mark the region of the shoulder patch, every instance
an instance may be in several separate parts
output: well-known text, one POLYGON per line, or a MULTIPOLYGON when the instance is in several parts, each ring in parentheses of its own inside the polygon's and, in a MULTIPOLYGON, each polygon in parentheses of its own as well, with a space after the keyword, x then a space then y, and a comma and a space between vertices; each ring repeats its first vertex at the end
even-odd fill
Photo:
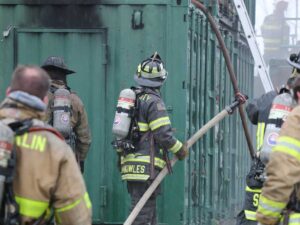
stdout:
POLYGON ((138 98, 141 100, 146 102, 147 101, 151 99, 151 96, 149 94, 145 94, 143 95, 142 95, 138 98))
POLYGON ((166 109, 165 105, 161 102, 157 103, 157 110, 160 111, 166 111, 166 109))

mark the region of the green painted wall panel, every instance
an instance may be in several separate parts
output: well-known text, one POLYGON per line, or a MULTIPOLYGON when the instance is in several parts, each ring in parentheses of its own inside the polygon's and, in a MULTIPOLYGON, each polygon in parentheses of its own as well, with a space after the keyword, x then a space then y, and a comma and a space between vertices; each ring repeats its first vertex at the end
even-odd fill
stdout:
MULTIPOLYGON (((39 64, 49 55, 63 55, 69 66, 78 73, 70 77, 70 86, 81 96, 86 107, 92 127, 93 142, 86 164, 85 179, 94 204, 93 217, 95 224, 122 224, 128 213, 130 203, 125 183, 121 182, 115 153, 110 144, 112 139, 111 128, 116 103, 120 90, 134 84, 133 75, 139 62, 157 50, 165 62, 169 75, 162 91, 177 137, 184 141, 233 100, 233 93, 225 63, 216 39, 204 15, 198 10, 188 5, 188 1, 153 0, 101 1, 76 1, 71 3, 67 1, 53 1, 46 5, 38 1, 20 0, 10 1, 0 0, 0 31, 5 30, 10 24, 15 28, 0 43, 0 95, 4 97, 4 91, 9 82, 11 72, 17 63, 34 63, 39 64), (132 29, 132 14, 138 10, 142 12, 143 29, 132 29)), ((163 194, 158 200, 158 214, 160 223, 170 225, 193 224, 212 225, 218 221, 227 224, 232 224, 232 219, 242 204, 243 199, 244 177, 248 169, 249 159, 240 120, 236 113, 222 121, 219 125, 208 132, 191 150, 189 158, 175 166, 174 173, 166 178, 162 185, 163 194)), ((232 30, 223 28, 222 34, 231 55, 241 90, 252 97, 253 63, 248 49, 242 39, 232 30)), ((218 6, 210 1, 214 14, 218 21, 218 6)), ((248 1, 247 7, 253 8, 254 1, 248 1)))

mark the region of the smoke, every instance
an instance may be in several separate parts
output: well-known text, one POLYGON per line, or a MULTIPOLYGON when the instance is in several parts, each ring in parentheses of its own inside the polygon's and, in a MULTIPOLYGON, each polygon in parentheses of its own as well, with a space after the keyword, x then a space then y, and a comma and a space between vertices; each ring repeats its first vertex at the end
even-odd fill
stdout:
MULTIPOLYGON (((27 11, 31 13, 26 17, 28 21, 24 22, 28 27, 28 22, 32 26, 51 28, 62 28, 66 29, 82 28, 97 28, 101 27, 101 21, 99 17, 100 12, 100 8, 98 5, 86 4, 93 1, 89 0, 73 1, 72 4, 64 4, 64 2, 70 2, 65 0, 59 0, 60 4, 44 4, 38 5, 36 1, 28 0, 24 0, 24 4, 27 4, 27 7, 32 8, 27 11), (74 4, 77 2, 85 2, 82 4, 74 4), (32 4, 33 1, 36 4, 32 4)), ((54 0, 50 2, 55 2, 54 0)))

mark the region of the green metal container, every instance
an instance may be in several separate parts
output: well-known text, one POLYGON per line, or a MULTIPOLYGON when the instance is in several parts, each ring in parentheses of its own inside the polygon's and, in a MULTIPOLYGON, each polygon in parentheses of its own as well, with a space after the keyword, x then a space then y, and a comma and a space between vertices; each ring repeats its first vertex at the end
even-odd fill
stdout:
MULTIPOLYGON (((93 140, 86 164, 85 179, 93 204, 93 220, 95 224, 123 224, 128 214, 130 203, 125 184, 121 182, 116 155, 110 144, 113 138, 111 132, 112 124, 117 98, 122 89, 133 85, 133 75, 140 61, 157 51, 162 57, 170 74, 162 91, 177 137, 181 140, 186 140, 211 118, 234 100, 233 93, 225 64, 216 39, 204 15, 187 0, 43 0, 0 0, 0 30, 4 32, 0 42, 0 93, 3 98, 14 67, 18 64, 40 64, 50 55, 59 55, 64 57, 69 67, 77 72, 69 77, 69 86, 79 94, 85 104, 91 127, 93 140)), ((163 195, 159 198, 158 207, 159 222, 164 225, 199 224, 204 225, 221 224, 232 224, 233 218, 242 205, 245 184, 245 175, 248 169, 250 160, 239 116, 235 113, 210 130, 201 140, 192 147, 189 157, 186 161, 177 163, 172 174, 162 184, 163 195)), ((205 4, 210 7, 215 18, 219 24, 236 72, 241 91, 252 97, 253 81, 253 61, 231 4, 229 1, 223 1, 223 9, 216 1, 206 1, 205 4)), ((254 18, 255 1, 247 0, 246 4, 251 13, 251 18, 254 18)))

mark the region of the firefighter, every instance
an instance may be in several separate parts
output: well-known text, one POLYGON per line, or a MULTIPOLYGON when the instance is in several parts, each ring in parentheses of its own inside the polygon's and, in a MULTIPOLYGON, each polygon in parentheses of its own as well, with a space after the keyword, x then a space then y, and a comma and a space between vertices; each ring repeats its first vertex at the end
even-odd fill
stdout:
POLYGON ((285 225, 295 225, 300 224, 300 205, 299 198, 300 194, 299 190, 300 178, 300 108, 299 104, 300 94, 300 80, 298 77, 293 90, 295 99, 298 103, 298 106, 294 108, 287 118, 281 129, 279 138, 277 140, 277 144, 272 150, 270 160, 266 168, 266 172, 268 178, 265 182, 260 199, 256 216, 259 224, 268 225, 282 224, 285 225))
MULTIPOLYGON (((164 102, 161 97, 160 89, 167 77, 167 72, 159 55, 156 53, 139 64, 134 79, 139 86, 140 93, 137 97, 138 112, 135 119, 137 120, 139 132, 139 137, 137 141, 133 143, 135 150, 121 152, 121 168, 122 180, 127 181, 127 185, 128 191, 131 196, 131 211, 148 188, 155 177, 159 172, 168 162, 167 152, 175 154, 179 160, 183 160, 187 155, 187 147, 173 136, 171 124, 164 102)), ((143 208, 133 223, 135 225, 149 224, 153 225, 157 224, 156 219, 156 197, 160 192, 159 188, 152 195, 143 208)))
MULTIPOLYGON (((250 171, 247 175, 246 180, 246 190, 244 206, 242 211, 238 214, 237 219, 237 225, 257 225, 255 214, 257 208, 260 195, 264 180, 264 176, 263 174, 265 166, 261 161, 259 157, 262 148, 264 143, 265 130, 268 124, 274 122, 269 119, 269 114, 273 101, 277 95, 277 91, 271 91, 261 96, 260 98, 250 101, 246 108, 247 113, 250 120, 253 124, 257 124, 257 133, 256 137, 257 149, 258 150, 257 155, 253 161, 251 166, 250 171)), ((296 67, 297 63, 295 62, 297 57, 293 53, 288 60, 288 62, 293 68, 291 75, 287 82, 286 86, 279 90, 279 94, 283 94, 287 92, 293 85, 295 78, 299 76, 296 67)), ((283 97, 286 101, 291 102, 290 98, 283 97)), ((279 97, 284 95, 280 95, 279 97)))
MULTIPOLYGON (((262 180, 256 179, 259 175, 258 173, 263 171, 263 165, 260 161, 257 156, 256 156, 251 165, 250 171, 247 175, 246 180, 246 189, 245 200, 243 208, 237 216, 236 225, 256 225, 255 213, 258 202, 259 197, 261 188, 263 183, 262 180)), ((263 144, 265 128, 268 122, 268 118, 272 103, 274 99, 277 95, 277 91, 271 91, 267 93, 256 99, 250 100, 246 108, 247 115, 250 120, 252 124, 257 125, 256 138, 256 144, 257 152, 259 152, 263 144)))
MULTIPOLYGON (((290 176, 291 172, 296 174, 296 171, 292 171, 295 167, 296 154, 297 148, 297 142, 299 138, 297 133, 300 128, 297 123, 299 116, 296 114, 299 113, 299 107, 298 105, 289 115, 286 120, 281 129, 279 138, 277 139, 277 143, 275 147, 273 147, 271 156, 266 168, 266 174, 268 178, 264 184, 256 216, 258 220, 262 224, 277 224, 277 221, 285 219, 283 224, 300 224, 300 220, 297 220, 297 214, 291 213, 293 214, 290 219, 290 223, 288 221, 290 211, 297 211, 300 209, 297 204, 298 200, 291 193, 293 188, 291 183, 295 182, 296 183, 298 178, 290 176), (274 165, 279 159, 280 161, 280 165, 274 165), (277 177, 282 175, 285 177, 277 177), (283 218, 282 215, 286 215, 283 218)), ((293 69, 292 75, 296 79, 293 84, 293 92, 294 98, 299 105, 299 98, 300 82, 299 78, 300 70, 300 53, 298 54, 291 54, 287 62, 294 67, 293 69)), ((295 193, 299 196, 299 193, 295 193)), ((300 218, 299 214, 298 218, 300 218)))
POLYGON ((56 133, 54 129, 47 125, 42 120, 45 115, 46 105, 48 101, 47 92, 50 85, 50 81, 46 72, 40 68, 35 66, 20 66, 14 71, 10 87, 7 90, 7 97, 0 106, 0 118, 4 121, 18 121, 31 120, 36 130, 28 132, 16 137, 16 151, 17 159, 15 169, 13 184, 13 188, 16 200, 18 204, 21 222, 20 225, 31 224, 46 224, 46 220, 48 216, 48 209, 54 208, 55 212, 56 224, 67 225, 67 224, 78 225, 91 225, 91 203, 81 174, 71 149, 56 133))
POLYGON ((54 97, 54 92, 58 89, 66 89, 70 91, 71 113, 71 129, 72 134, 68 138, 75 140, 68 140, 71 146, 75 152, 76 158, 80 165, 81 171, 84 172, 84 161, 87 155, 91 141, 91 136, 89 127, 88 122, 87 114, 85 110, 84 106, 81 100, 77 94, 71 90, 67 83, 67 76, 76 72, 67 68, 66 64, 64 62, 63 58, 55 56, 52 56, 47 58, 41 67, 46 70, 49 75, 51 79, 51 85, 50 90, 48 94, 49 102, 47 112, 47 120, 50 125, 53 125, 53 111, 56 109, 53 107, 54 97))
POLYGON ((281 0, 276 3, 275 8, 272 14, 265 17, 261 30, 264 43, 264 58, 267 65, 268 65, 270 60, 275 58, 276 59, 283 59, 287 56, 288 50, 287 46, 289 43, 289 36, 290 30, 289 26, 286 21, 284 14, 288 6, 288 1, 281 0))

